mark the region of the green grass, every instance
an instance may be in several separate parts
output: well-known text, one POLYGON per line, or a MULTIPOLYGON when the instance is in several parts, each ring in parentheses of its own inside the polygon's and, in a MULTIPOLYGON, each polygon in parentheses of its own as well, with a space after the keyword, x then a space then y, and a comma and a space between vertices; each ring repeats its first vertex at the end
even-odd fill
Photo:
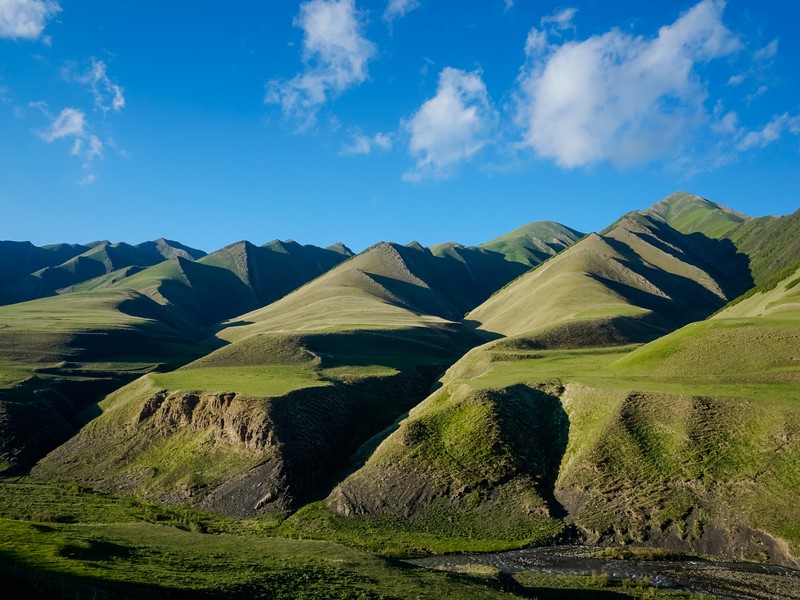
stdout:
POLYGON ((263 518, 239 520, 185 508, 169 508, 132 498, 96 492, 73 484, 44 484, 31 480, 16 483, 0 479, 0 571, 43 588, 115 590, 132 594, 149 592, 145 586, 156 584, 165 592, 178 590, 213 593, 217 597, 231 597, 310 598, 411 598, 435 596, 445 598, 505 598, 494 581, 412 568, 380 558, 366 552, 330 542, 274 537, 278 522, 263 518))
POLYGON ((155 386, 173 391, 226 392, 235 392, 251 396, 264 397, 280 396, 297 389, 329 385, 329 382, 322 380, 314 370, 298 366, 264 365, 265 366, 221 367, 211 367, 182 369, 168 373, 152 374, 148 376, 155 386))
POLYGON ((698 232, 712 238, 721 238, 730 232, 741 223, 746 221, 746 217, 731 210, 699 197, 685 192, 678 192, 671 195, 650 208, 644 212, 656 214, 661 217, 672 227, 683 233, 689 234, 698 232))
POLYGON ((307 505, 286 520, 275 532, 284 536, 334 541, 352 546, 363 548, 387 557, 410 557, 423 555, 468 552, 494 552, 515 549, 552 538, 561 531, 561 526, 547 518, 515 520, 515 515, 503 514, 502 510, 471 513, 454 511, 443 504, 434 506, 423 515, 409 518, 387 515, 377 517, 368 515, 353 515, 346 517, 334 514, 320 502, 307 505))

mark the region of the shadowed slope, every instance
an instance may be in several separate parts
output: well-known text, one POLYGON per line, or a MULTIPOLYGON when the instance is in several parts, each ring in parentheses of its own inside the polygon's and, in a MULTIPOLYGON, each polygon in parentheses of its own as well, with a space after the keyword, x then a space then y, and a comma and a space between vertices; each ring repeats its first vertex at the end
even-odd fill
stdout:
POLYGON ((170 258, 177 257, 192 260, 204 256, 204 252, 162 239, 146 242, 135 246, 124 243, 112 243, 105 241, 92 244, 83 252, 56 266, 48 266, 38 270, 16 280, 6 286, 3 293, 8 302, 20 302, 72 291, 76 285, 117 272, 117 280, 170 258))
POLYGON ((714 241, 700 234, 683 235, 661 221, 633 212, 619 221, 603 235, 591 234, 573 246, 516 280, 466 316, 468 320, 480 323, 480 329, 509 336, 526 336, 540 345, 574 347, 645 341, 693 320, 705 317, 750 286, 745 257, 737 254, 732 244, 727 241, 714 241))
POLYGON ((188 502, 221 512, 242 515, 289 509, 328 488, 332 474, 342 467, 357 446, 393 421, 426 395, 434 377, 475 341, 471 334, 444 317, 470 305, 454 288, 454 277, 446 277, 440 259, 421 247, 378 244, 281 299, 222 326, 217 336, 231 343, 173 373, 149 375, 106 399, 101 405, 103 414, 39 464, 37 472, 96 482, 171 502, 188 502))
POLYGON ((353 254, 342 243, 329 249, 308 245, 303 246, 293 241, 275 241, 258 247, 246 241, 238 242, 215 252, 200 260, 199 263, 225 269, 233 273, 254 294, 255 303, 250 309, 270 303, 332 268, 353 254))
POLYGON ((101 293, 72 294, 0 307, 0 455, 3 467, 24 467, 61 442, 71 433, 78 413, 107 393, 144 372, 159 368, 174 368, 209 350, 191 336, 192 326, 172 311, 140 293, 130 290, 115 290, 101 293))
POLYGON ((66 244, 38 247, 28 242, 0 241, 0 288, 26 275, 47 267, 58 265, 88 250, 89 246, 66 244))

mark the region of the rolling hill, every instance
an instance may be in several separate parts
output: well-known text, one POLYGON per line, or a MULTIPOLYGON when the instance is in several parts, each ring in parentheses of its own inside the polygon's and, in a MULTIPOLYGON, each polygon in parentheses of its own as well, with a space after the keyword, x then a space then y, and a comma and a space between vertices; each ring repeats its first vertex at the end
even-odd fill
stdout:
POLYGON ((729 240, 717 241, 700 234, 683 235, 659 219, 643 213, 633 213, 624 217, 602 235, 592 234, 516 280, 469 313, 466 318, 479 324, 479 330, 509 336, 525 336, 530 344, 542 346, 575 346, 604 345, 647 341, 688 322, 703 318, 752 286, 745 256, 738 253, 729 240))
POLYGON ((316 251, 291 266, 259 258, 267 252, 301 255, 292 243, 235 244, 195 262, 177 257, 83 294, 139 294, 153 303, 161 325, 213 332, 202 355, 175 370, 155 369, 111 393, 99 404, 100 414, 36 465, 32 474, 47 481, 65 479, 113 493, 235 516, 285 519, 277 531, 287 535, 338 540, 373 547, 385 544, 403 552, 501 549, 560 540, 643 546, 797 566, 800 538, 793 500, 800 485, 800 426, 794 410, 798 380, 798 254, 793 248, 793 216, 755 219, 683 192, 621 218, 599 234, 588 234, 532 267, 499 250, 448 243, 431 248, 382 242, 349 259, 341 248, 339 264, 262 307, 240 311, 267 298, 274 273, 292 273, 326 255, 316 251), (779 270, 765 256, 781 257, 779 270), (224 303, 215 290, 228 289, 224 303))
MULTIPOLYGON (((261 305, 258 295, 279 294, 316 276, 330 265, 346 259, 346 249, 327 250, 290 244, 259 249, 258 274, 261 279, 257 291, 241 280, 238 272, 213 265, 221 254, 209 255, 207 263, 192 260, 203 255, 176 243, 161 240, 136 246, 103 243, 67 262, 84 275, 79 259, 97 264, 97 271, 105 268, 108 272, 70 287, 71 293, 0 307, 0 411, 2 415, 2 444, 0 452, 7 468, 24 468, 64 440, 83 419, 77 415, 110 392, 148 371, 173 369, 203 355, 221 344, 211 336, 213 324, 261 305), (112 269, 131 260, 157 262, 149 268, 134 266, 112 269), (295 251, 301 258, 293 262, 295 251)), ((220 251, 224 257, 233 256, 230 248, 220 251)))
POLYGON ((799 522, 789 500, 800 486, 798 425, 793 405, 799 373, 798 271, 792 269, 706 320, 679 326, 707 315, 748 287, 747 265, 729 242, 677 232, 650 211, 626 216, 601 235, 591 235, 513 282, 466 316, 486 329, 508 336, 470 350, 441 377, 441 387, 384 433, 360 449, 364 464, 340 483, 325 501, 330 529, 342 518, 361 520, 363 527, 388 528, 400 518, 406 528, 460 538, 461 548, 481 549, 481 540, 515 540, 517 544, 546 541, 569 525, 578 538, 595 543, 647 545, 740 558, 757 557, 795 566, 800 533, 791 523, 799 522))
MULTIPOLYGON (((479 340, 458 318, 521 270, 500 254, 449 244, 433 252, 414 243, 405 246, 380 242, 281 299, 222 324, 216 336, 229 344, 170 374, 150 374, 101 402, 102 415, 38 465, 37 472, 66 476, 139 493, 167 502, 187 502, 229 514, 245 515, 292 509, 330 488, 356 448, 426 396, 437 375, 479 340)), ((253 281, 243 269, 242 280, 253 281)))

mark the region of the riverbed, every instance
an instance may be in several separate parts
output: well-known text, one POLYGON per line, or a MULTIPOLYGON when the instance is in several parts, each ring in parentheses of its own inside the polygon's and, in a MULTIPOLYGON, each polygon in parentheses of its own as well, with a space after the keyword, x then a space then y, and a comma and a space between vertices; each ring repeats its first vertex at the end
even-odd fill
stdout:
POLYGON ((646 580, 655 587, 701 593, 723 600, 777 600, 800 599, 800 571, 784 567, 759 563, 713 561, 695 557, 670 557, 664 560, 641 560, 609 558, 601 556, 601 549, 582 546, 554 546, 488 554, 435 556, 406 560, 411 564, 421 567, 448 570, 462 570, 466 567, 479 566, 490 567, 504 574, 535 572, 551 575, 606 575, 613 579, 646 580))

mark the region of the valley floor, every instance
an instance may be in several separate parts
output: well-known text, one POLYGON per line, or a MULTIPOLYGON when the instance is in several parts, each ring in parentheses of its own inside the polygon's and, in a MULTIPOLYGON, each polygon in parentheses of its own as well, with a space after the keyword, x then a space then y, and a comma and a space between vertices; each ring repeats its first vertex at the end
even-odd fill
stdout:
POLYGON ((697 593, 654 588, 648 579, 610 577, 601 573, 587 576, 557 575, 545 571, 509 574, 487 563, 449 565, 450 571, 412 567, 407 562, 329 541, 281 537, 280 522, 268 518, 240 520, 179 508, 168 508, 127 497, 116 497, 71 484, 45 484, 30 480, 0 481, 0 568, 7 598, 418 598, 452 599, 533 597, 550 598, 703 598, 697 593))

